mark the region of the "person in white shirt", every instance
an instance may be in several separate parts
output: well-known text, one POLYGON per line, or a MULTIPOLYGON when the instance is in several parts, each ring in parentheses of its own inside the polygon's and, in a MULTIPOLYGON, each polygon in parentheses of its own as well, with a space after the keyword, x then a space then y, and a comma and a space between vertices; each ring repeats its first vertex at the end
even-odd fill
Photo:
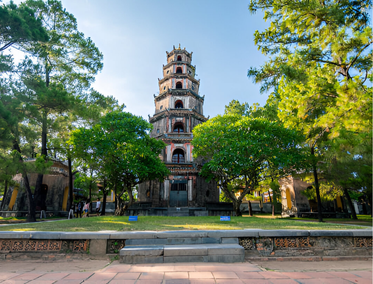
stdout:
POLYGON ((98 217, 99 215, 101 206, 101 202, 100 202, 99 198, 97 198, 96 207, 96 213, 98 217))

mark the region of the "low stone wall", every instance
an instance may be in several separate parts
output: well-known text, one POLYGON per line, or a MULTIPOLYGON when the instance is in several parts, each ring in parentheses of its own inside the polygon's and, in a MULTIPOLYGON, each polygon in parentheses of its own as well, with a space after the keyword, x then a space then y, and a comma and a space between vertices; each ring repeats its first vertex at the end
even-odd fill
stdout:
POLYGON ((49 259, 57 259, 62 256, 68 258, 87 256, 94 258, 116 255, 126 244, 126 240, 141 239, 185 239, 185 246, 189 243, 186 241, 198 238, 212 238, 220 240, 227 238, 238 238, 239 244, 245 248, 245 257, 254 258, 303 257, 343 257, 347 256, 372 257, 372 230, 309 231, 305 230, 222 230, 220 231, 176 231, 154 232, 115 232, 111 233, 99 232, 0 232, 0 259, 9 259, 17 257, 27 257, 49 259))

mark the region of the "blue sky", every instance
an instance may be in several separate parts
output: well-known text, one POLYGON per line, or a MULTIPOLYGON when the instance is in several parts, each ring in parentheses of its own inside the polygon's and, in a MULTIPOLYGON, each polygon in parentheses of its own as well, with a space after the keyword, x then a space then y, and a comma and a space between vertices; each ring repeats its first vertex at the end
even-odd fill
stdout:
POLYGON ((268 24, 263 21, 261 12, 253 15, 248 10, 249 0, 191 0, 187 1, 153 0, 62 0, 63 7, 77 18, 79 30, 92 39, 104 55, 104 68, 97 76, 93 87, 104 95, 112 95, 127 106, 126 111, 147 118, 155 113, 153 95, 158 93, 158 78, 162 78, 162 65, 166 63, 166 51, 171 51, 174 44, 193 52, 192 64, 196 66, 197 77, 200 81, 200 95, 205 95, 204 114, 211 117, 224 112, 224 106, 234 99, 251 104, 257 102, 264 106, 268 94, 259 94, 259 85, 254 84, 246 75, 250 66, 260 67, 266 59, 257 49, 254 44, 254 30, 263 30, 268 24))

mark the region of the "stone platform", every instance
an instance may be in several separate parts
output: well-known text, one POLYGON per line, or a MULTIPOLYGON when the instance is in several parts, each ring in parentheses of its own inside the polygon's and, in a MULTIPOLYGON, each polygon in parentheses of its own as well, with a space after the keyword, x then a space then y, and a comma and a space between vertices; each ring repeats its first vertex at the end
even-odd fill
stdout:
MULTIPOLYGON (((198 256, 199 261, 207 262, 211 261, 226 262, 232 262, 242 260, 242 250, 246 259, 282 259, 300 257, 307 259, 336 259, 343 257, 357 259, 361 258, 366 259, 372 257, 372 228, 364 230, 262 230, 258 229, 236 230, 202 231, 169 231, 115 232, 111 231, 99 232, 16 232, 0 231, 0 259, 46 259, 57 260, 63 258, 79 258, 85 255, 91 258, 113 257, 117 255, 125 262, 145 262, 140 257, 138 261, 129 260, 125 251, 131 248, 133 252, 139 246, 159 246, 159 251, 154 256, 162 257, 164 261, 173 261, 177 262, 180 257, 184 257, 184 261, 193 260, 188 256, 198 256), (234 245, 238 253, 227 254, 223 249, 232 249, 225 245, 234 245), (194 255, 185 254, 185 245, 192 245, 189 254, 194 251, 194 255), (222 255, 237 255, 228 257, 222 255), (126 249, 120 254, 123 248, 126 249)), ((135 256, 142 256, 135 253, 131 254, 135 256)))
POLYGON ((202 237, 190 238, 174 238, 152 239, 140 239, 128 240, 125 247, 120 252, 120 261, 123 263, 165 263, 188 262, 240 262, 244 261, 245 251, 243 247, 239 245, 238 238, 206 238, 202 237))

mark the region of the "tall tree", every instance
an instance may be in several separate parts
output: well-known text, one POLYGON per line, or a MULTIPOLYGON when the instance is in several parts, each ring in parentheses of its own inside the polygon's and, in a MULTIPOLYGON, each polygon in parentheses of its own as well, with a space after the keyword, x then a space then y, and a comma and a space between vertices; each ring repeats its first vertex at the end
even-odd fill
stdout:
POLYGON ((318 203, 319 221, 322 221, 322 211, 319 191, 318 166, 317 162, 323 155, 323 144, 338 136, 342 130, 357 132, 370 132, 372 127, 372 88, 367 85, 367 79, 372 80, 372 53, 371 46, 373 42, 372 31, 368 12, 371 7, 371 1, 360 1, 336 0, 318 1, 252 0, 249 7, 250 11, 263 10, 265 14, 264 19, 272 21, 270 27, 263 32, 255 31, 255 43, 264 54, 271 58, 260 69, 250 68, 248 75, 254 78, 254 81, 262 83, 262 92, 274 87, 280 97, 279 110, 279 117, 287 127, 295 127, 305 135, 314 158, 313 171, 318 203))
POLYGON ((276 173, 276 178, 288 175, 296 170, 300 165, 303 160, 303 149, 298 146, 302 141, 302 137, 298 135, 295 131, 284 128, 280 123, 272 122, 262 118, 255 119, 239 115, 228 115, 223 116, 219 115, 196 127, 193 131, 193 138, 192 143, 194 147, 193 154, 195 158, 203 161, 201 174, 210 179, 215 179, 226 196, 232 200, 234 210, 237 216, 242 216, 240 206, 244 197, 258 186, 260 181, 269 178, 265 175, 270 169, 272 173, 276 173), (235 181, 241 181, 243 187, 238 198, 234 191, 234 187, 228 187, 235 181))
MULTIPOLYGON (((70 111, 58 115, 51 124, 50 137, 48 144, 48 149, 53 150, 54 158, 68 161, 69 173, 69 205, 73 204, 73 179, 74 171, 73 166, 75 157, 74 152, 71 146, 68 142, 70 138, 72 131, 82 126, 91 127, 99 122, 100 118, 110 111, 120 110, 124 109, 124 105, 118 105, 118 101, 114 98, 110 96, 106 97, 94 90, 89 90, 89 92, 82 94, 76 99, 77 103, 70 111)), ((90 191, 89 197, 91 200, 91 190, 90 191)), ((76 174, 77 167, 74 166, 76 174)))
MULTIPOLYGON (((11 76, 0 78, 0 124, 5 127, 0 139, 4 152, 2 157, 6 160, 2 163, 5 176, 5 195, 10 181, 8 176, 15 171, 22 173, 24 177, 27 196, 32 199, 32 194, 27 175, 31 165, 23 164, 23 156, 31 150, 28 143, 28 139, 34 140, 34 135, 28 126, 31 121, 24 121, 25 115, 28 111, 26 106, 20 100, 16 93, 15 89, 16 81, 11 76), (13 161, 10 165, 12 170, 9 169, 6 161, 13 161)), ((2 52, 10 47, 14 47, 18 49, 25 50, 22 46, 38 42, 44 42, 48 41, 49 37, 41 23, 41 19, 36 16, 34 10, 24 4, 16 5, 12 1, 8 4, 0 4, 0 74, 4 72, 14 71, 13 59, 11 54, 5 54, 2 52)), ((28 221, 35 221, 34 208, 29 206, 28 221)))
MULTIPOLYGON (((41 154, 47 159, 48 134, 54 119, 64 112, 68 112, 78 104, 79 98, 90 86, 94 79, 94 75, 102 68, 102 55, 90 38, 86 38, 83 33, 78 31, 76 18, 64 9, 60 1, 54 0, 40 1, 42 0, 27 0, 26 5, 32 9, 38 14, 49 37, 48 42, 33 42, 22 47, 36 58, 38 65, 33 65, 31 61, 24 62, 25 70, 23 80, 28 89, 29 98, 28 103, 39 111, 35 117, 41 125, 41 154)), ((36 182, 35 193, 37 197, 41 189, 43 174, 39 172, 36 182)))
POLYGON ((44 156, 39 156, 34 163, 25 163, 24 159, 33 155, 34 150, 33 146, 38 132, 34 129, 33 125, 37 125, 31 114, 36 111, 23 101, 22 99, 25 95, 24 90, 15 87, 13 83, 5 88, 6 92, 1 92, 0 97, 0 123, 2 131, 0 136, 1 145, 7 155, 7 159, 14 159, 14 164, 13 165, 18 173, 22 173, 25 188, 28 201, 28 215, 27 220, 32 222, 36 221, 35 214, 35 201, 38 196, 32 191, 28 177, 28 173, 35 172, 44 173, 50 164, 45 162, 44 156))
POLYGON ((125 112, 117 111, 112 111, 102 118, 99 124, 95 125, 91 128, 81 128, 74 131, 71 137, 70 143, 74 148, 75 155, 86 161, 88 165, 96 162, 96 174, 101 181, 105 182, 104 191, 110 186, 113 188, 123 186, 119 196, 126 192, 130 198, 127 207, 131 205, 133 201, 132 189, 135 185, 145 181, 157 179, 162 180, 168 174, 168 170, 159 158, 161 151, 165 146, 164 142, 149 137, 148 133, 153 126, 141 118, 125 112))

